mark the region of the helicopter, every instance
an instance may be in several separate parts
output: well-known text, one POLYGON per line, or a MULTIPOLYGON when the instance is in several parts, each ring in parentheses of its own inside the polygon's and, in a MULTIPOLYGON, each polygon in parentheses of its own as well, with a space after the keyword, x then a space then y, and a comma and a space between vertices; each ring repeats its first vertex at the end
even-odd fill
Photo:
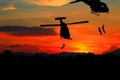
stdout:
POLYGON ((77 3, 77 2, 81 2, 81 1, 85 3, 90 6, 91 10, 91 14, 92 13, 96 15, 100 15, 100 13, 108 13, 109 11, 109 9, 106 3, 102 2, 99 0, 75 0, 77 1, 70 2, 70 4, 77 3))
POLYGON ((69 27, 68 29, 67 25, 77 24, 86 23, 90 22, 88 20, 79 22, 66 23, 62 20, 67 18, 65 17, 58 17, 56 18, 55 19, 55 20, 59 20, 60 22, 60 24, 51 24, 39 25, 42 27, 48 27, 52 26, 50 27, 56 26, 60 26, 60 37, 61 37, 68 40, 72 40, 72 38, 70 36, 69 27))

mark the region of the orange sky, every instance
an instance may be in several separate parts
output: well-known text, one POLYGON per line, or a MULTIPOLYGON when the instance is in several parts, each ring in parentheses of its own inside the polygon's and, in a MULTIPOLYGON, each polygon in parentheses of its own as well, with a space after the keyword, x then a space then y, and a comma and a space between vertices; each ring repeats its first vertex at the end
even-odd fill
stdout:
POLYGON ((86 24, 87 25, 82 25, 74 26, 76 25, 69 26, 70 30, 71 36, 73 40, 68 40, 60 39, 59 34, 59 28, 54 28, 57 34, 56 35, 48 36, 19 36, 14 36, 2 33, 0 35, 1 35, 0 40, 1 40, 0 45, 1 43, 0 50, 1 51, 2 51, 6 49, 9 49, 15 52, 23 52, 32 53, 41 52, 52 53, 67 52, 84 52, 88 53, 89 52, 93 52, 97 54, 99 54, 105 51, 109 50, 110 47, 115 46, 120 47, 120 33, 113 34, 109 33, 108 32, 107 28, 106 27, 107 33, 102 36, 101 37, 97 31, 97 27, 95 28, 94 26, 90 26, 86 24), (64 41, 65 45, 66 43, 66 46, 62 51, 61 47, 64 41), (14 46, 18 44, 22 47, 11 47, 9 46, 14 46), (94 30, 90 28, 94 28, 96 30, 94 30))
POLYGON ((71 0, 43 0, 14 0, 8 1, 2 0, 4 1, 0 1, 0 30, 0 52, 1 52, 6 49, 10 49, 14 52, 27 52, 31 53, 42 52, 52 53, 67 52, 93 52, 96 54, 100 54, 103 52, 110 51, 112 50, 108 50, 112 47, 118 47, 120 48, 120 20, 120 14, 119 16, 120 10, 119 11, 120 6, 119 3, 120 1, 116 0, 101 0, 107 3, 110 9, 110 13, 106 14, 101 14, 100 16, 96 16, 96 15, 90 13, 90 8, 85 4, 81 2, 82 3, 77 3, 72 5, 68 4, 69 2, 74 0, 71 0), (69 25, 70 33, 71 33, 72 41, 62 40, 60 39, 59 34, 59 27, 48 29, 50 28, 44 29, 46 30, 34 27, 37 26, 39 27, 40 24, 59 23, 59 21, 55 21, 54 18, 56 17, 60 17, 62 16, 66 16, 67 18, 68 19, 64 20, 66 23, 80 21, 89 20, 88 24, 69 25), (102 36, 101 37, 98 31, 98 27, 101 27, 104 23, 105 27, 107 33, 102 36), (24 29, 23 30, 19 30, 15 31, 12 27, 13 31, 7 28, 3 27, 7 25, 10 26, 20 26, 20 29, 24 29), (66 44, 65 48, 62 50, 60 49, 64 41, 65 45, 66 44), (22 26, 28 26, 26 27, 21 27, 22 26), (32 29, 34 31, 31 31, 31 27, 32 29), (28 29, 30 30, 26 31, 24 31, 28 29), (20 45, 20 48, 19 46, 15 45, 20 45))

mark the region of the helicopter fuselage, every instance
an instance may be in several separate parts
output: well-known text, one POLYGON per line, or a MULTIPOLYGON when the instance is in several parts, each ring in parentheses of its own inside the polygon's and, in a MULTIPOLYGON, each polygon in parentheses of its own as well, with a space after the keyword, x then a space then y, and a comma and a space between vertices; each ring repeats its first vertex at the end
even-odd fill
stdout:
POLYGON ((101 13, 108 12, 109 12, 109 10, 107 6, 107 4, 104 4, 106 3, 99 1, 101 0, 77 0, 70 3, 72 3, 80 2, 81 1, 85 3, 90 6, 92 14, 93 13, 98 13, 103 12, 101 13))
POLYGON ((60 30, 60 36, 64 38, 65 39, 72 39, 70 37, 70 33, 68 28, 66 24, 61 20, 63 19, 60 19, 60 25, 61 23, 60 27, 61 25, 60 30))

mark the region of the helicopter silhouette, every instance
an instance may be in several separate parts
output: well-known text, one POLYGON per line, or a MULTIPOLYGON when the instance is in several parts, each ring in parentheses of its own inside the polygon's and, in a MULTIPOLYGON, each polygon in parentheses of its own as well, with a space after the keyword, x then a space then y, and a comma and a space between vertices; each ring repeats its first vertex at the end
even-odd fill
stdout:
POLYGON ((109 11, 109 9, 106 3, 102 2, 99 0, 75 0, 77 1, 70 2, 70 4, 77 3, 77 2, 81 2, 81 1, 85 3, 90 6, 91 10, 91 13, 98 15, 100 15, 100 13, 108 13, 109 11))
POLYGON ((86 23, 90 22, 88 21, 89 20, 85 21, 78 22, 66 23, 62 20, 67 18, 65 17, 59 17, 55 18, 55 20, 59 20, 60 22, 60 24, 51 24, 39 25, 42 27, 48 27, 52 26, 50 27, 56 26, 60 26, 60 37, 61 37, 68 40, 72 40, 72 38, 70 36, 69 27, 68 29, 67 25, 77 24, 86 23))

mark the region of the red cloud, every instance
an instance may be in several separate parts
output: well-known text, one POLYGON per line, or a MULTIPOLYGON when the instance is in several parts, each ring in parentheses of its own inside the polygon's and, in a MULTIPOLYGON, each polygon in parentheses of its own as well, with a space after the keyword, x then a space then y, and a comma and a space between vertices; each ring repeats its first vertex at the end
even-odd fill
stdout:
POLYGON ((32 27, 18 26, 0 26, 0 32, 8 34, 15 36, 47 36, 56 35, 56 31, 55 33, 54 29, 50 28, 46 28, 36 27, 32 27))

